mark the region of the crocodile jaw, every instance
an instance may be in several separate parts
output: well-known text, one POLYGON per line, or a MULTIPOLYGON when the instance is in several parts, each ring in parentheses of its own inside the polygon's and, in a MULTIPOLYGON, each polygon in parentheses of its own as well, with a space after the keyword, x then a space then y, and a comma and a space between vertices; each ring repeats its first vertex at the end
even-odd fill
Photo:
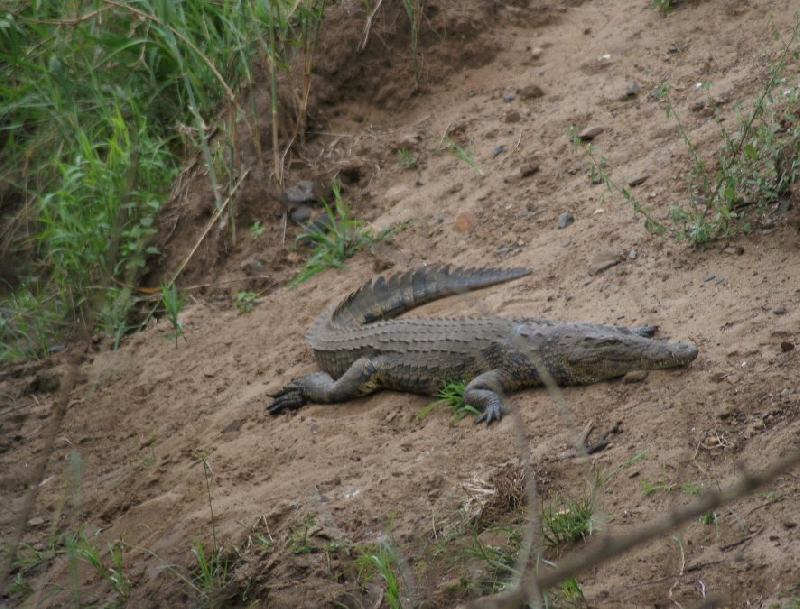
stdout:
POLYGON ((644 370, 674 368, 686 366, 698 356, 698 347, 690 343, 667 343, 627 334, 619 337, 611 336, 583 338, 571 351, 565 366, 566 375, 576 384, 590 384, 601 380, 619 377, 635 370, 644 370))

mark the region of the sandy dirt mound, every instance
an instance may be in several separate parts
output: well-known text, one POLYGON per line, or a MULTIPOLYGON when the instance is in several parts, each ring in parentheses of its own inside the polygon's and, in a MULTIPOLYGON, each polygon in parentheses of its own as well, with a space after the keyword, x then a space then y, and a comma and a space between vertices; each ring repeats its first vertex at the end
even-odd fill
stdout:
MULTIPOLYGON (((568 129, 604 128, 594 141, 620 184, 646 176, 632 191, 663 221, 672 202, 685 199, 689 156, 655 89, 671 82, 670 100, 702 153, 720 145, 713 114, 691 109, 705 95, 695 84, 710 81, 726 126, 735 124, 737 103, 748 105, 777 52, 771 28, 790 28, 796 6, 787 0, 683 2, 666 17, 646 0, 598 2, 427 3, 420 39, 420 88, 409 69, 407 20, 399 2, 377 14, 363 51, 357 52, 368 14, 360 1, 330 7, 314 88, 313 119, 316 131, 291 165, 288 184, 310 179, 326 193, 335 174, 356 214, 379 228, 412 221, 396 238, 294 288, 282 287, 300 268, 305 251, 293 249, 294 225, 282 249, 280 193, 254 162, 237 206, 238 241, 210 233, 190 261, 184 279, 191 295, 183 313, 186 340, 165 341, 166 321, 155 322, 112 352, 93 352, 81 368, 24 536, 17 585, 4 602, 32 606, 93 605, 119 600, 110 582, 65 550, 64 534, 83 530, 111 566, 108 544, 124 540, 123 569, 131 584, 129 606, 388 606, 381 578, 360 579, 354 548, 387 540, 398 555, 406 606, 453 607, 492 588, 493 573, 464 550, 473 535, 458 527, 476 501, 476 488, 502 489, 502 498, 470 529, 495 546, 509 542, 490 525, 519 523, 519 451, 529 451, 542 497, 578 498, 598 471, 610 478, 596 498, 595 530, 625 532, 692 500, 697 490, 729 484, 740 467, 758 468, 798 448, 800 435, 797 343, 800 339, 800 240, 787 214, 774 210, 750 234, 698 249, 651 235, 627 205, 592 184, 585 155, 571 145, 568 129), (438 301, 413 314, 462 315, 489 313, 623 324, 658 323, 663 338, 697 343, 700 357, 686 370, 652 372, 640 383, 609 382, 562 391, 563 402, 540 390, 523 391, 508 398, 516 414, 489 428, 455 421, 442 407, 418 419, 429 398, 387 392, 335 406, 308 406, 292 416, 269 417, 266 393, 315 368, 304 331, 319 313, 380 271, 436 262, 470 265, 531 266, 532 276, 467 296, 438 301), (203 590, 191 546, 215 542, 230 564, 222 589, 203 590), (599 433, 615 429, 610 445, 587 460, 574 456, 574 440, 589 421, 599 433), (474 148, 475 168, 437 150, 445 136, 474 148), (230 302, 239 289, 261 293, 251 313, 239 313, 230 302), (591 265, 610 249, 619 263, 595 274, 591 265), (401 146, 417 157, 416 170, 397 165, 401 146), (267 228, 259 238, 245 229, 257 219, 267 228), (564 211, 576 219, 562 231, 555 223, 564 211)), ((745 498, 697 523, 577 578, 589 606, 686 606, 720 593, 734 606, 788 606, 800 597, 800 514, 797 475, 786 475, 765 493, 745 498)), ((2 374, 2 536, 9 539, 22 504, 29 470, 51 448, 44 443, 68 352, 45 362, 8 367, 2 374)), ((164 274, 181 263, 214 212, 208 184, 201 175, 188 181, 166 224, 164 274)), ((787 86, 797 83, 799 65, 789 65, 787 86)), ((569 553, 593 542, 592 536, 565 549, 569 553)))

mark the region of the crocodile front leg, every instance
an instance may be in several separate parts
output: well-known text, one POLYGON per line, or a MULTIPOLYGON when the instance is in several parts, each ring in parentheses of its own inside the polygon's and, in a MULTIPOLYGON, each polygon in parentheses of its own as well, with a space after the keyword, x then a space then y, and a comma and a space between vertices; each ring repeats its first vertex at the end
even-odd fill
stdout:
POLYGON ((489 425, 495 421, 500 421, 503 413, 503 396, 505 392, 505 373, 499 369, 495 369, 486 372, 474 378, 466 387, 463 395, 465 404, 474 407, 482 413, 473 420, 477 424, 485 422, 489 425))
POLYGON ((368 358, 362 358, 355 361, 342 377, 335 380, 328 374, 324 372, 316 372, 293 379, 289 384, 272 395, 273 401, 268 405, 267 409, 270 414, 275 415, 285 411, 295 410, 310 402, 324 404, 329 404, 342 402, 371 393, 382 386, 377 362, 368 358))

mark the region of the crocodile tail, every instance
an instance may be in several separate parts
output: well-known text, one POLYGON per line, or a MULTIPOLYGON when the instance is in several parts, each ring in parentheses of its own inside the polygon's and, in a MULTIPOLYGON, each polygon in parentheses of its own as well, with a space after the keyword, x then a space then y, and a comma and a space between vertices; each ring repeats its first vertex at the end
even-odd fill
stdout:
POLYGON ((447 266, 422 267, 386 278, 382 276, 367 283, 347 297, 333 309, 329 319, 331 325, 341 328, 352 328, 378 321, 391 319, 413 308, 440 298, 509 281, 530 274, 532 270, 524 267, 504 268, 467 268, 447 266))

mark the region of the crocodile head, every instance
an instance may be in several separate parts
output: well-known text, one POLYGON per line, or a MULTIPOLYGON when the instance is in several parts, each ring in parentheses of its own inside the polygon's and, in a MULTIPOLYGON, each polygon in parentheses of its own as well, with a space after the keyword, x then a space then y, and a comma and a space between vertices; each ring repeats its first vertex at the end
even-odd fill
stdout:
POLYGON ((572 383, 582 385, 622 376, 631 371, 672 368, 686 366, 697 357, 698 351, 696 345, 689 343, 669 343, 653 340, 626 329, 609 326, 595 326, 591 332, 573 334, 565 346, 563 338, 559 342, 561 347, 568 346, 564 352, 566 357, 562 361, 566 375, 572 383))

